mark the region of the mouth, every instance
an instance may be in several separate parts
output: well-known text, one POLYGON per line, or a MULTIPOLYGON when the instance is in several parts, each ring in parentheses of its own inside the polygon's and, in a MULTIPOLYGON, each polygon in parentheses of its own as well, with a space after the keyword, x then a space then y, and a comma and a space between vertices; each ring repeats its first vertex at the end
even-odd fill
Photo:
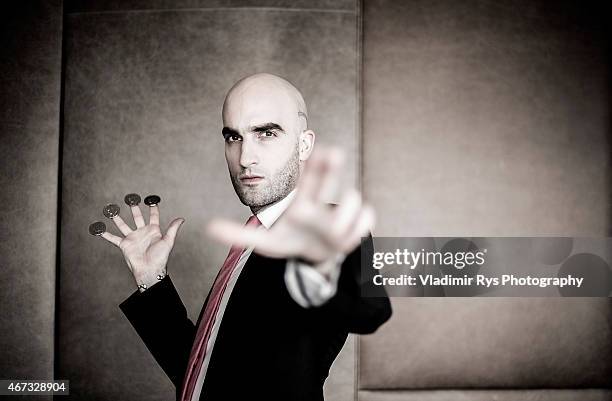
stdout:
POLYGON ((264 178, 263 176, 255 175, 242 175, 244 176, 239 176, 239 180, 242 184, 247 185, 256 185, 265 179, 264 178))

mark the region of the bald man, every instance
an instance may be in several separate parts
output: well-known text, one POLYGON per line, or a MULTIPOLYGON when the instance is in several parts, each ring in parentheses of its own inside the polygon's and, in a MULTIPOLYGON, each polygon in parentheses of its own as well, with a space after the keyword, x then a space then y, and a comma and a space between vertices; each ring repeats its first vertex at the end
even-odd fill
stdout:
POLYGON ((372 333, 391 316, 391 308, 384 289, 373 287, 370 269, 361 270, 361 251, 369 261, 373 251, 370 230, 375 220, 372 207, 363 204, 356 190, 345 190, 338 206, 329 205, 325 199, 339 186, 342 156, 339 151, 319 149, 314 153, 315 133, 308 128, 308 114, 303 97, 291 83, 273 74, 255 74, 240 80, 228 91, 222 110, 225 155, 232 184, 242 203, 250 208, 253 215, 244 226, 230 221, 216 220, 209 224, 208 233, 214 238, 232 247, 207 297, 196 324, 188 319, 185 308, 167 272, 167 261, 184 218, 173 219, 164 235, 160 231, 158 205, 151 206, 149 224, 145 224, 139 205, 131 206, 136 229, 132 229, 118 216, 112 219, 125 237, 104 233, 103 237, 120 248, 139 288, 119 306, 176 387, 177 401, 252 400, 323 400, 323 386, 332 364, 350 333, 372 333))

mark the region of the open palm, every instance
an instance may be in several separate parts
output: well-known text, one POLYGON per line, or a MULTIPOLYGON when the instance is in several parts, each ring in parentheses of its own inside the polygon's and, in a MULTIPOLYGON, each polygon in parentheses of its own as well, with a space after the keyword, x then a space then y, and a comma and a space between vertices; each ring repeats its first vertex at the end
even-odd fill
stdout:
POLYGON ((296 195, 286 210, 269 230, 260 230, 225 220, 215 220, 210 223, 208 229, 211 236, 224 243, 247 247, 252 246, 259 253, 266 256, 280 258, 301 258, 315 264, 335 258, 339 253, 348 253, 360 243, 361 237, 366 235, 374 224, 375 216, 372 207, 362 204, 360 194, 355 190, 347 190, 342 194, 339 206, 330 205, 324 201, 325 195, 331 192, 339 184, 343 155, 338 150, 321 150, 312 154, 305 167, 299 183, 296 195))
POLYGON ((159 223, 159 205, 149 206, 150 212, 149 224, 145 223, 140 207, 136 205, 130 207, 136 228, 134 231, 118 214, 112 220, 125 237, 120 237, 105 231, 101 236, 120 248, 129 267, 137 282, 150 281, 150 278, 158 274, 165 274, 167 261, 174 244, 177 232, 185 219, 180 218, 174 219, 170 224, 165 234, 162 235, 159 223))

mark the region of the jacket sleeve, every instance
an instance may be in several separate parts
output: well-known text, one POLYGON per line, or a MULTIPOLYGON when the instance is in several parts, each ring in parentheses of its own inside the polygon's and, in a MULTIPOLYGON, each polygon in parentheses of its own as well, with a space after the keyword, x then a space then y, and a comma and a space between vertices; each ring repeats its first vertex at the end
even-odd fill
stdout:
POLYGON ((181 385, 187 365, 190 352, 195 336, 195 325, 188 319, 186 310, 168 274, 165 278, 142 293, 138 290, 123 302, 119 306, 158 363, 178 389, 181 385))
POLYGON ((323 315, 330 324, 338 325, 346 331, 359 334, 367 334, 375 332, 378 328, 391 317, 392 313, 391 305, 384 287, 374 285, 373 281, 374 271, 371 262, 374 250, 372 237, 370 234, 367 238, 363 239, 360 245, 346 257, 342 264, 336 294, 325 303, 319 307, 308 308, 315 314, 323 315))

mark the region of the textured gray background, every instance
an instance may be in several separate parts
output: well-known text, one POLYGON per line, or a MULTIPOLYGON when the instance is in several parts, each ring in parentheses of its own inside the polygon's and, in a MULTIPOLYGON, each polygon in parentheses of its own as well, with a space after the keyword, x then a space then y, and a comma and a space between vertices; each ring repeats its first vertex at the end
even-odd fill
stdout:
MULTIPOLYGON (((603 3, 526 1, 424 1, 368 0, 363 3, 363 189, 377 209, 379 221, 375 234, 381 236, 610 236, 610 156, 609 43, 605 26, 603 3)), ((610 390, 585 391, 581 388, 612 388, 612 305, 609 298, 574 299, 394 298, 394 318, 374 336, 360 337, 359 399, 363 401, 513 399, 555 400, 562 399, 612 399, 610 390), (527 387, 535 390, 507 391, 527 387)))
MULTIPOLYGON (((265 70, 287 76, 304 91, 320 141, 345 146, 350 156, 347 182, 357 181, 378 210, 377 235, 528 235, 609 236, 611 223, 609 42, 601 2, 366 0, 361 11, 352 0, 229 0, 127 1, 32 1, 2 12, 1 106, 2 157, 2 269, 5 279, 0 281, 0 378, 70 378, 74 399, 170 399, 173 395, 171 385, 116 306, 133 291, 133 284, 118 250, 86 234, 87 224, 101 218, 102 205, 120 201, 127 191, 162 195, 162 225, 179 215, 187 218, 169 268, 191 316, 195 318, 226 249, 208 241, 201 229, 213 214, 242 219, 247 215, 229 184, 222 151, 220 108, 225 90, 242 75, 265 70), (64 54, 64 119, 60 119, 61 63, 64 54), (360 19, 363 24, 363 53, 357 52, 360 19), (362 85, 363 114, 359 115, 358 86, 362 85), (56 264, 58 232, 61 236, 60 265, 56 264), (59 194, 61 225, 57 224, 59 194)), ((363 400, 537 399, 541 400, 612 399, 610 299, 499 299, 394 299, 395 315, 378 333, 359 340, 358 395, 363 400)), ((325 392, 333 400, 352 400, 354 381, 352 340, 335 366, 325 392)))
MULTIPOLYGON (((0 248, 0 378, 32 378, 53 379, 54 347, 54 322, 57 222, 60 104, 62 16, 60 1, 33 1, 26 5, 4 4, 0 19, 0 134, 0 188, 1 220, 0 248)), ((43 401, 51 397, 38 397, 43 401)))

